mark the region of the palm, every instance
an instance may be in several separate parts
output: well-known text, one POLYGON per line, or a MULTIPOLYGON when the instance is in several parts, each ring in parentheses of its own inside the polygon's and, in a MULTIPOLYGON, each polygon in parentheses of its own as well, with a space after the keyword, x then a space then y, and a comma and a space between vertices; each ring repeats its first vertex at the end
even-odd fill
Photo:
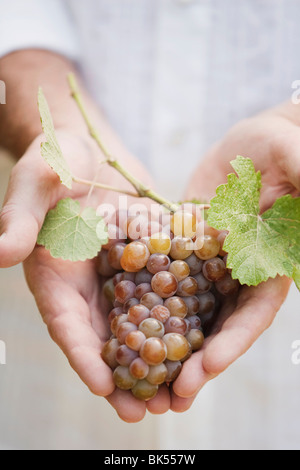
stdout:
MULTIPOLYGON (((70 364, 82 380, 94 394, 106 397, 122 418, 127 421, 137 421, 143 418, 146 411, 146 405, 139 400, 135 399, 131 393, 116 390, 113 382, 111 369, 105 364, 101 357, 102 346, 110 335, 106 318, 108 313, 105 299, 102 293, 102 286, 104 281, 97 273, 95 260, 74 263, 53 258, 42 246, 36 246, 24 263, 24 269, 27 282, 33 294, 42 317, 48 328, 50 336, 58 345, 66 356, 70 364)), ((45 198, 45 212, 54 207, 59 200, 64 197, 71 197, 80 202, 83 208, 86 204, 96 207, 102 203, 117 204, 118 195, 98 190, 91 192, 88 186, 75 185, 71 192, 65 190, 49 170, 45 169, 47 177, 55 182, 47 187, 45 198)), ((98 152, 89 152, 89 146, 72 135, 61 133, 60 138, 60 144, 74 174, 86 179, 92 180, 95 176, 95 169, 98 163, 98 152)), ((156 397, 148 404, 148 408, 154 412, 162 412, 169 408, 170 401, 168 391, 162 389, 156 397)), ((23 163, 26 158, 31 159, 35 157, 40 158, 36 150, 35 142, 27 155, 23 157, 23 163)), ((105 181, 113 179, 109 169, 103 168, 99 176, 105 181)), ((114 179, 119 187, 124 187, 124 180, 118 175, 113 175, 114 179)), ((39 165, 44 166, 43 160, 39 159, 39 165)), ((40 198, 40 194, 36 194, 36 198, 40 198)))

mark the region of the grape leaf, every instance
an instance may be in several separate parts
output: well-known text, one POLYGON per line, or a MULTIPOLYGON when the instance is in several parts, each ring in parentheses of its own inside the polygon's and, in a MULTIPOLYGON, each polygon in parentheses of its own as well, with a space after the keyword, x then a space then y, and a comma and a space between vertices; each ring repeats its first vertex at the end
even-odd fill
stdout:
POLYGON ((279 198, 269 210, 261 214, 259 204, 261 184, 261 172, 256 172, 251 159, 238 156, 231 164, 237 174, 228 174, 228 183, 217 188, 216 196, 211 200, 211 207, 208 212, 208 224, 217 229, 230 231, 224 242, 224 250, 228 252, 227 266, 232 270, 232 276, 243 284, 250 285, 256 285, 278 275, 293 278, 299 290, 300 288, 300 198, 293 198, 289 195, 279 198))
POLYGON ((55 258, 59 258, 72 261, 83 261, 94 258, 101 249, 102 245, 108 242, 107 228, 104 226, 102 217, 96 215, 95 209, 91 208, 86 208, 81 212, 79 202, 69 198, 59 201, 55 209, 51 210, 47 215, 43 226, 38 237, 37 243, 44 246, 51 254, 55 258))
POLYGON ((38 94, 38 104, 43 131, 46 137, 47 141, 41 144, 41 154, 50 167, 56 172, 60 179, 61 183, 69 189, 72 189, 72 174, 64 157, 56 137, 53 121, 47 101, 41 88, 40 87, 38 94))

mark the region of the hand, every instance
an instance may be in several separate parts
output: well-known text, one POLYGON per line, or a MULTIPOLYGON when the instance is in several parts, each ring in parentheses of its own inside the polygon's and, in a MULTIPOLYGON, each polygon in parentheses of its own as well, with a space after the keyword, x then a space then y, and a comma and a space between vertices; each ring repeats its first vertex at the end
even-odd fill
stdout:
MULTIPOLYGON (((278 197, 287 194, 298 196, 300 189, 300 159, 298 150, 300 141, 300 114, 296 106, 288 103, 241 122, 232 128, 225 137, 210 150, 197 170, 190 184, 186 198, 203 197, 209 199, 214 196, 216 187, 226 182, 226 175, 233 172, 229 162, 239 155, 253 159, 256 170, 260 170, 262 174, 261 210, 264 211, 270 207, 278 197)), ((172 388, 177 396, 182 397, 181 402, 177 400, 183 410, 190 406, 194 398, 205 383, 218 375, 248 350, 260 335, 270 326, 288 293, 291 281, 283 277, 278 277, 256 287, 243 287, 237 299, 230 299, 220 313, 218 319, 204 345, 203 349, 195 354, 186 362, 180 375, 172 388)))
MULTIPOLYGON (((115 391, 111 370, 103 361, 100 356, 103 343, 109 338, 106 305, 101 294, 101 280, 96 270, 94 261, 73 263, 55 259, 42 247, 36 245, 37 236, 46 214, 62 198, 69 196, 85 204, 90 187, 74 184, 74 189, 70 192, 63 188, 54 172, 49 168, 40 155, 40 142, 45 138, 38 136, 14 168, 11 177, 1 216, 1 233, 6 234, 0 240, 0 267, 8 267, 24 261, 24 270, 29 287, 35 298, 39 310, 52 338, 63 351, 74 370, 94 394, 106 397, 123 420, 130 421, 140 421, 146 412, 146 405, 133 397, 130 393, 115 391)), ((64 154, 74 174, 91 181, 95 175, 95 169, 98 164, 99 152, 88 139, 84 139, 64 131, 58 131, 58 138, 64 154)), ((116 203, 119 195, 95 189, 89 199, 88 204, 96 207, 102 202, 116 203)), ((110 181, 120 188, 129 189, 123 178, 108 167, 101 169, 101 181, 110 181)), ((147 407, 154 412, 164 411, 169 405, 168 395, 163 390, 147 407)), ((129 170, 134 163, 134 173, 145 181, 150 180, 136 162, 129 159, 125 162, 129 170)))

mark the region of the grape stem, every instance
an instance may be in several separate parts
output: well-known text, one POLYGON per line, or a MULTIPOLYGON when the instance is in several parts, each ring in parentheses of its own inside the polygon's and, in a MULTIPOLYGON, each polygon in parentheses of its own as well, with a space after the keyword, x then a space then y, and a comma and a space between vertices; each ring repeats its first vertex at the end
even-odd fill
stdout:
POLYGON ((150 188, 146 186, 138 179, 125 169, 117 159, 113 157, 103 143, 99 133, 92 123, 88 115, 74 74, 70 73, 68 76, 68 81, 73 99, 74 99, 82 115, 91 136, 96 142, 105 157, 105 161, 102 163, 106 163, 117 171, 133 186, 137 193, 134 193, 98 183, 93 182, 74 177, 73 178, 74 182, 89 185, 100 188, 126 194, 130 196, 144 198, 148 198, 162 205, 172 213, 177 212, 179 205, 169 201, 155 192, 150 188))

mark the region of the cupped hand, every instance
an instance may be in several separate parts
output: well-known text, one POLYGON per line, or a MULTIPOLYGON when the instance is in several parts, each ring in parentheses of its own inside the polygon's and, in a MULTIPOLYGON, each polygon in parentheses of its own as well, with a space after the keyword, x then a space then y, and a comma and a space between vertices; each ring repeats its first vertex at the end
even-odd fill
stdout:
MULTIPOLYGON (((266 211, 278 197, 288 194, 299 197, 300 185, 300 158, 298 149, 300 141, 300 112, 290 102, 243 121, 234 126, 223 139, 211 148, 195 172, 188 186, 186 200, 199 197, 209 199, 215 195, 216 186, 227 182, 227 174, 234 172, 229 163, 239 155, 253 159, 256 170, 260 170, 262 174, 261 210, 266 211)), ((254 287, 242 286, 237 298, 227 299, 201 350, 193 355, 184 365, 182 372, 174 384, 171 407, 176 411, 183 411, 190 407, 199 390, 209 381, 224 371, 235 361, 246 352, 257 339, 272 323, 288 294, 291 281, 284 277, 277 277, 254 287)))
MULTIPOLYGON (((106 397, 122 419, 131 422, 140 421, 146 413, 146 404, 136 399, 129 393, 115 390, 111 370, 101 358, 102 346, 109 336, 107 317, 107 306, 102 294, 103 279, 96 273, 95 260, 76 263, 55 259, 42 246, 36 246, 37 237, 47 212, 55 206, 59 200, 65 197, 71 197, 79 201, 83 207, 87 204, 96 208, 102 203, 117 204, 118 194, 95 190, 90 194, 90 187, 75 184, 71 192, 63 187, 58 178, 40 156, 40 144, 44 137, 39 135, 13 169, 0 218, 0 267, 5 268, 23 262, 26 279, 42 317, 48 328, 51 337, 60 347, 72 367, 93 394, 106 397)), ((132 189, 122 177, 103 165, 98 176, 96 171, 99 161, 99 152, 90 140, 60 129, 57 135, 64 154, 74 175, 92 181, 96 174, 99 181, 105 182, 110 181, 114 186, 125 189, 132 189)), ((147 405, 149 410, 155 413, 164 412, 170 405, 169 394, 162 389, 156 398, 147 405)), ((129 170, 134 167, 134 173, 145 181, 150 180, 141 166, 127 155, 126 164, 129 170)))

